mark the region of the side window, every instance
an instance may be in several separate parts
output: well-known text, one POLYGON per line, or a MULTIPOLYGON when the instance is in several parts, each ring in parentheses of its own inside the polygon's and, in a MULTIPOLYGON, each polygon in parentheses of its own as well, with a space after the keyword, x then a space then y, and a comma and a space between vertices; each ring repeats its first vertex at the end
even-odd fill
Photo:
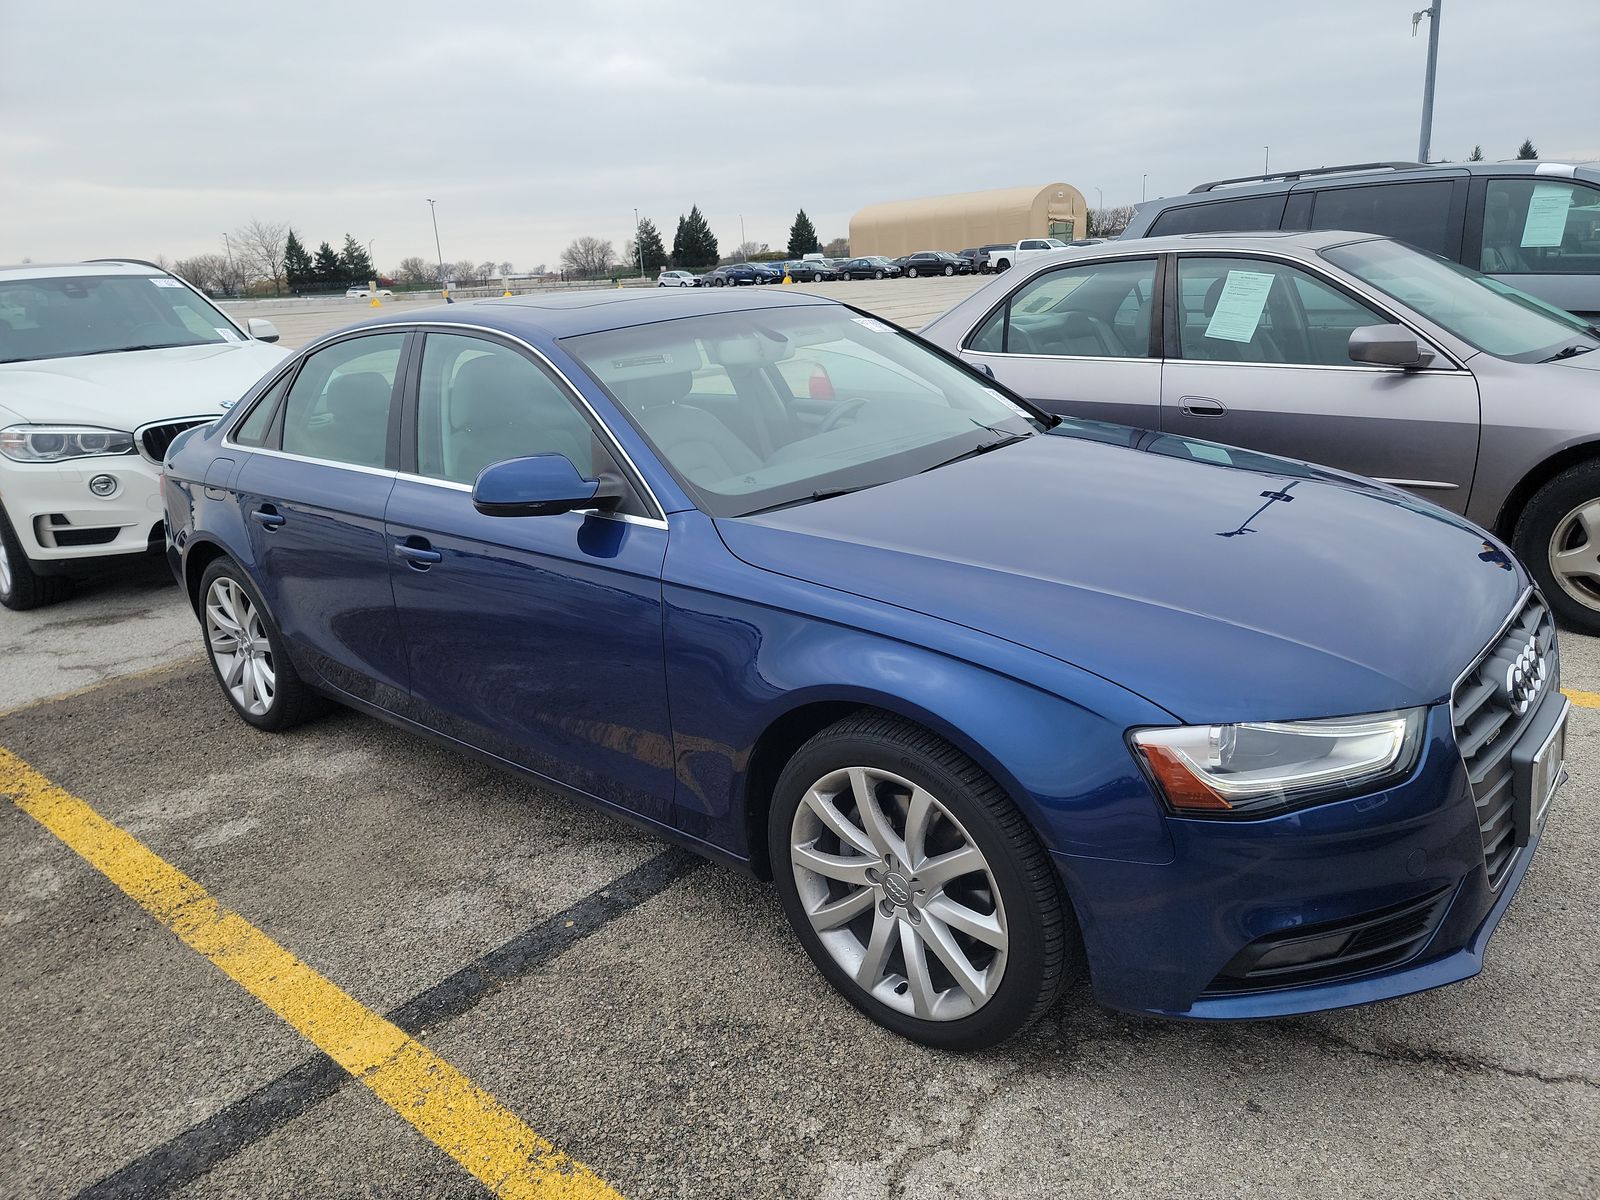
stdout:
POLYGON ((1348 340, 1352 329, 1387 322, 1387 318, 1312 275, 1285 264, 1259 260, 1185 256, 1178 263, 1179 314, 1178 329, 1179 357, 1189 360, 1349 367, 1348 340))
POLYGON ((1529 178, 1490 179, 1487 184, 1482 237, 1477 265, 1483 272, 1501 274, 1600 274, 1600 188, 1585 184, 1529 178))
POLYGON ((1168 209, 1157 216, 1146 236, 1162 236, 1195 233, 1278 229, 1285 204, 1285 192, 1266 195, 1180 206, 1168 209))
POLYGON ((280 402, 287 391, 294 371, 288 371, 284 378, 260 397, 247 414, 229 433, 231 440, 240 445, 259 447, 263 445, 280 402))
POLYGON ((417 425, 418 474, 469 485, 485 467, 504 460, 553 453, 564 454, 585 476, 594 468, 593 437, 589 424, 562 388, 534 362, 501 343, 465 335, 429 333, 425 341, 418 398, 417 425))
POLYGON ((1009 300, 1009 321, 1004 307, 986 322, 967 345, 970 350, 1067 357, 1147 357, 1156 265, 1154 258, 1077 265, 1041 274, 1019 289, 1009 300))
POLYGON ((302 366, 286 398, 282 445, 284 452, 332 461, 381 468, 386 460, 391 399, 406 334, 394 333, 362 336, 342 341, 311 355, 302 366))
POLYGON ((1316 194, 1309 228, 1317 230, 1346 230, 1373 233, 1395 238, 1431 253, 1454 257, 1457 249, 1450 244, 1450 206, 1455 183, 1450 180, 1425 181, 1324 189, 1316 194))

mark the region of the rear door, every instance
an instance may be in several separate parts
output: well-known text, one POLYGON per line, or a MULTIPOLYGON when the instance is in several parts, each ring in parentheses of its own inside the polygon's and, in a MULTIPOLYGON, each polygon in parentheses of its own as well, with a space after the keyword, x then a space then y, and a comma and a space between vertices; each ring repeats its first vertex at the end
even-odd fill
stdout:
POLYGON ((1474 178, 1464 264, 1490 274, 1523 291, 1592 321, 1600 320, 1600 185, 1583 180, 1527 175, 1474 178))
POLYGON ((1313 192, 1309 214, 1303 225, 1297 221, 1291 227, 1318 230, 1345 230, 1381 234, 1455 261, 1461 261, 1468 181, 1465 173, 1431 172, 1426 179, 1371 183, 1348 186, 1315 186, 1303 184, 1295 190, 1292 208, 1300 211, 1306 191, 1313 192))
POLYGON ((406 332, 373 332, 341 339, 306 357, 266 436, 242 464, 235 484, 267 606, 300 662, 337 688, 386 709, 404 702, 407 677, 389 582, 389 555, 383 532, 384 512, 394 485, 399 424, 395 394, 409 343, 406 332))
POLYGON ((1415 371, 1353 363, 1348 356, 1349 334, 1357 327, 1394 322, 1396 317, 1345 290, 1330 278, 1300 265, 1273 259, 1195 253, 1177 256, 1164 311, 1167 358, 1162 374, 1161 430, 1302 459, 1386 480, 1458 512, 1464 510, 1475 470, 1479 430, 1477 381, 1439 351, 1431 367, 1415 371))
POLYGON ((960 354, 974 365, 988 369, 997 380, 1051 412, 1148 428, 1159 425, 1161 365, 1153 338, 1158 259, 1152 256, 1077 263, 1036 274, 1018 287, 969 332, 960 354))

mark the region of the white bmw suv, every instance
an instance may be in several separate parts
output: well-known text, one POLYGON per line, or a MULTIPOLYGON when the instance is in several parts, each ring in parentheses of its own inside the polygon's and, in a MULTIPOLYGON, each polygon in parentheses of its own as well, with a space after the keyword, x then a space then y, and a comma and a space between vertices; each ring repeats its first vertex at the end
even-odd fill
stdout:
POLYGON ((73 579, 115 558, 165 547, 158 471, 168 445, 183 429, 211 422, 288 352, 270 344, 279 336, 269 321, 251 318, 242 328, 183 280, 149 264, 121 260, 54 266, 0 267, 0 606, 23 610, 63 598, 73 579))

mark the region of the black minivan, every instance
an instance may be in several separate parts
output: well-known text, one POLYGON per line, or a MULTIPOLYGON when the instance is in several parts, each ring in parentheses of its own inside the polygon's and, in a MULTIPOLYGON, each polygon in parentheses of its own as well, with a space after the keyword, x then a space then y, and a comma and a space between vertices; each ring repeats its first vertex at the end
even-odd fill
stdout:
POLYGON ((1389 236, 1481 271, 1590 321, 1600 321, 1600 167, 1520 160, 1513 163, 1369 163, 1216 181, 1198 186, 1186 194, 1142 204, 1122 238, 1273 229, 1292 230, 1346 229, 1389 236))

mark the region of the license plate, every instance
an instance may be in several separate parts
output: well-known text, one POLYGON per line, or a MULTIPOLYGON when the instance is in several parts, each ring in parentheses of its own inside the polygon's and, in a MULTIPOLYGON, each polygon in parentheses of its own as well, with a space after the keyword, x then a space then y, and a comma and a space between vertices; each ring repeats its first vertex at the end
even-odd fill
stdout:
POLYGON ((1561 715, 1533 756, 1526 794, 1518 797, 1518 842, 1524 845, 1536 836, 1543 823, 1556 790, 1565 779, 1564 768, 1565 737, 1569 705, 1564 702, 1561 715))

